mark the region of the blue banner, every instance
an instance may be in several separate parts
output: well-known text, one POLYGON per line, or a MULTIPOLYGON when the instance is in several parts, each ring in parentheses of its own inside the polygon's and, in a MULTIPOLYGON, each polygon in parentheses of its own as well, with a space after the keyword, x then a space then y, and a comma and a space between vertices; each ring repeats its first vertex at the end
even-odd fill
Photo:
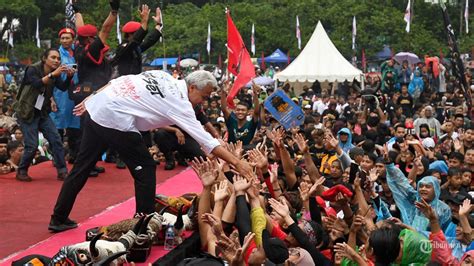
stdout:
POLYGON ((288 130, 288 129, 302 125, 304 122, 304 113, 302 109, 295 103, 281 90, 276 90, 272 95, 268 96, 264 103, 264 106, 276 120, 288 130))

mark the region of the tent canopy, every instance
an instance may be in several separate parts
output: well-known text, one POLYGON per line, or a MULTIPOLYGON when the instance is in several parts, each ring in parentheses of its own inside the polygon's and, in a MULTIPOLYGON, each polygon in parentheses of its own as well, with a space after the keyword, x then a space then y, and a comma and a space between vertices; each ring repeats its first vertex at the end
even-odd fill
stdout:
MULTIPOLYGON (((276 49, 270 56, 265 57, 265 63, 286 63, 288 62, 288 58, 286 54, 281 51, 280 49, 276 49)), ((258 63, 261 63, 262 59, 260 58, 258 58, 258 63)))
POLYGON ((155 58, 150 64, 150 66, 162 66, 164 61, 166 61, 167 65, 177 64, 178 57, 173 57, 171 58, 155 58))
POLYGON ((299 82, 328 81, 332 82, 337 81, 351 81, 354 79, 360 81, 362 71, 358 69, 345 59, 337 49, 329 38, 320 21, 319 21, 310 39, 304 48, 295 60, 284 70, 276 75, 276 78, 281 81, 299 82))

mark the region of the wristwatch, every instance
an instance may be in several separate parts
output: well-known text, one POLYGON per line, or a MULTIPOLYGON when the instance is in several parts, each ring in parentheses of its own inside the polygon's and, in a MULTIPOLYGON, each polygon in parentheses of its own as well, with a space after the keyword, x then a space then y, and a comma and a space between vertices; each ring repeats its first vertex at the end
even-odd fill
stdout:
POLYGON ((54 77, 52 73, 49 73, 48 76, 49 79, 53 79, 54 77))

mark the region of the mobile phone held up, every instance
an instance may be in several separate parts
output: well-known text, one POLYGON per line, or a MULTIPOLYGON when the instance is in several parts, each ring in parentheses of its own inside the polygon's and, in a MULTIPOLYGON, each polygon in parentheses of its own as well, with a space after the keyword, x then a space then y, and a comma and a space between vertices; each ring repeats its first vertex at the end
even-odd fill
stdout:
POLYGON ((67 64, 68 67, 73 69, 76 70, 77 70, 77 64, 67 64))

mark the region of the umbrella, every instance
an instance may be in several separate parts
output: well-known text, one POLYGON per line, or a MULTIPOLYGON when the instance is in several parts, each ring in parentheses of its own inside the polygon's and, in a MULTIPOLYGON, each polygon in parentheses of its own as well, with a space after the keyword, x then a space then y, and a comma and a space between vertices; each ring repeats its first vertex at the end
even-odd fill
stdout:
POLYGON ((198 66, 198 61, 195 61, 197 60, 190 58, 186 58, 188 59, 184 59, 179 62, 179 65, 182 67, 193 67, 198 66))
POLYGON ((409 52, 400 52, 396 54, 393 59, 399 63, 400 64, 402 64, 404 60, 408 61, 409 64, 415 64, 419 62, 420 62, 420 60, 417 55, 414 54, 409 52))
MULTIPOLYGON (((271 78, 263 76, 261 76, 254 79, 253 80, 257 85, 264 86, 270 85, 274 84, 275 81, 271 78)), ((245 87, 251 87, 252 83, 252 81, 251 81, 245 85, 247 86, 245 87)))

